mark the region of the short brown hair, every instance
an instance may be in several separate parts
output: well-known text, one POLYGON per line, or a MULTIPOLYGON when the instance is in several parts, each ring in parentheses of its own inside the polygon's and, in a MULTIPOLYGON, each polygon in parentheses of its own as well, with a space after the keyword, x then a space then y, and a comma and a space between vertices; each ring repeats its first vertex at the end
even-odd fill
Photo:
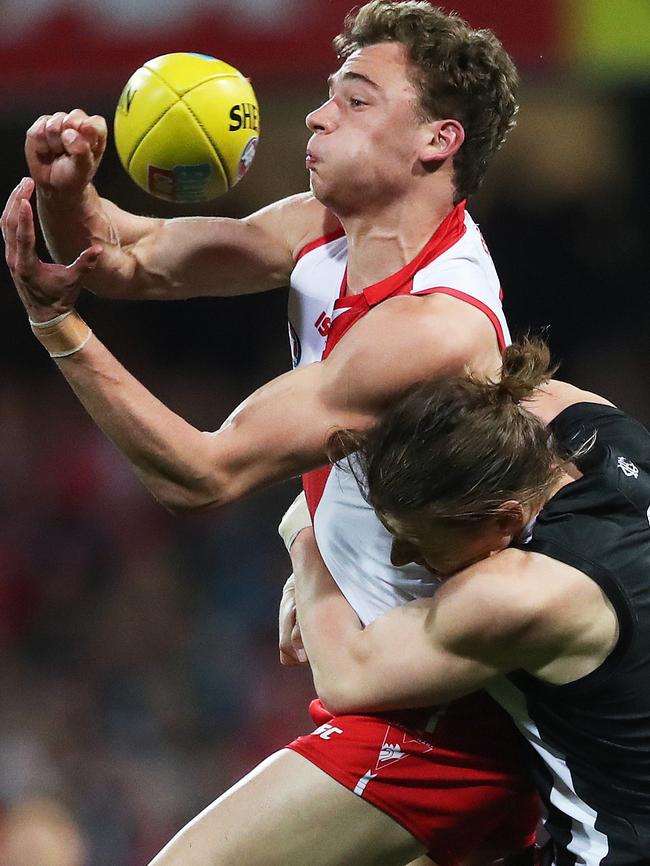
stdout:
POLYGON ((492 31, 486 29, 474 30, 457 14, 448 14, 422 0, 372 0, 347 16, 343 32, 334 39, 334 49, 342 60, 359 48, 383 42, 398 42, 404 45, 415 70, 415 84, 421 96, 421 110, 426 118, 453 118, 462 123, 466 140, 454 158, 456 202, 478 191, 491 156, 499 149, 515 122, 518 75, 514 63, 492 31))
POLYGON ((497 514, 501 505, 511 499, 525 504, 541 499, 558 477, 563 460, 543 424, 518 404, 520 400, 531 395, 534 389, 553 374, 548 347, 540 340, 526 340, 507 348, 504 357, 503 376, 497 383, 466 376, 421 385, 396 403, 372 430, 364 434, 348 431, 338 432, 331 440, 332 449, 342 453, 358 452, 349 462, 368 502, 380 513, 398 518, 423 511, 433 519, 464 525, 476 524, 497 514))

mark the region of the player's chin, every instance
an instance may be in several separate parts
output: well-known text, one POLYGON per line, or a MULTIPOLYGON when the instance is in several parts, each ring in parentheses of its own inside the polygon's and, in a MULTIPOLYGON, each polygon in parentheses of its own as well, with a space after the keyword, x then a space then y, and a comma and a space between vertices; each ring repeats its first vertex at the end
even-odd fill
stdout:
POLYGON ((312 194, 319 202, 328 207, 332 204, 329 188, 315 173, 316 172, 311 171, 309 181, 310 190, 312 194))
POLYGON ((310 189, 315 198, 322 204, 332 210, 337 211, 345 209, 350 196, 348 192, 341 189, 341 183, 334 184, 330 183, 320 175, 312 171, 310 174, 310 189))

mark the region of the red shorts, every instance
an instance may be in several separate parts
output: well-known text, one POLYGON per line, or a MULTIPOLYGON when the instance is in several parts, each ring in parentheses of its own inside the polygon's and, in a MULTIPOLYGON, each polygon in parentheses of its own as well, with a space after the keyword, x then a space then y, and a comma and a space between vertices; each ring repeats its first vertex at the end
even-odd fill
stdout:
POLYGON ((539 812, 537 796, 527 773, 524 742, 508 715, 483 692, 451 703, 443 708, 402 712, 386 717, 371 715, 332 716, 317 699, 310 704, 310 714, 318 727, 312 734, 295 739, 288 747, 308 759, 328 775, 393 818, 428 848, 429 856, 440 866, 454 866, 476 850, 517 851, 533 845, 539 812))

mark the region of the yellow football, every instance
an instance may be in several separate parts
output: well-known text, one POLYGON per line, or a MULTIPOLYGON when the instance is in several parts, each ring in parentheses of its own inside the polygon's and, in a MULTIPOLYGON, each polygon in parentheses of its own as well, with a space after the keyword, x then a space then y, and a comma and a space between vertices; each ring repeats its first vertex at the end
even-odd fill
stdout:
POLYGON ((119 99, 114 120, 115 143, 121 161, 130 176, 140 187, 158 198, 176 202, 202 202, 218 197, 234 186, 248 170, 256 152, 260 126, 259 106, 251 82, 235 68, 220 60, 206 55, 187 53, 172 53, 149 60, 130 77, 119 99))

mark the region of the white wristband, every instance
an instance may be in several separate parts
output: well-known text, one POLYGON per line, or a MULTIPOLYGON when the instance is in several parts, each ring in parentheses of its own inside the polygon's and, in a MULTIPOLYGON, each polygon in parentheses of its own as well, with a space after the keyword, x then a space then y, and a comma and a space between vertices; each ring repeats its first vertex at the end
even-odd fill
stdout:
POLYGON ((299 533, 304 529, 312 526, 311 517, 304 492, 301 492, 290 506, 283 517, 278 528, 278 531, 288 551, 290 551, 292 544, 299 533))

